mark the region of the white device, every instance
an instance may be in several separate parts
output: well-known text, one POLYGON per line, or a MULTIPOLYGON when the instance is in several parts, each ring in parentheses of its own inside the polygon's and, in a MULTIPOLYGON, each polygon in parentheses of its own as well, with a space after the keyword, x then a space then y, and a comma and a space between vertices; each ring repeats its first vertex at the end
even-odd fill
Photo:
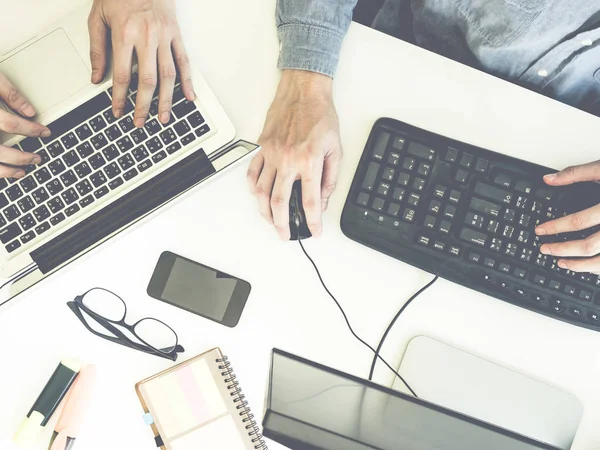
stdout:
MULTIPOLYGON (((207 164, 212 166, 207 176, 219 171, 258 147, 249 143, 230 144, 235 138, 235 128, 200 73, 193 71, 194 90, 197 97, 194 103, 206 127, 201 133, 191 125, 191 137, 175 136, 180 148, 175 153, 169 136, 158 133, 154 137, 165 149, 159 151, 148 145, 146 162, 141 166, 142 149, 129 159, 119 139, 109 143, 121 151, 109 153, 107 148, 94 147, 95 152, 106 152, 106 167, 90 164, 90 173, 82 176, 77 164, 69 165, 76 156, 81 162, 91 157, 80 145, 87 144, 83 138, 71 149, 64 140, 65 153, 56 158, 65 158, 66 153, 75 151, 59 170, 73 171, 80 177, 71 187, 77 195, 77 201, 66 204, 64 210, 58 212, 56 204, 48 204, 55 196, 65 202, 73 200, 64 193, 69 189, 66 180, 59 186, 63 191, 49 195, 34 196, 32 201, 23 199, 34 194, 36 189, 24 184, 21 194, 17 188, 7 191, 24 180, 14 181, 0 190, 0 203, 10 199, 10 205, 0 205, 0 276, 9 280, 0 301, 15 295, 144 216, 191 187, 182 188, 171 195, 167 195, 162 203, 143 208, 127 222, 105 234, 100 233, 95 240, 68 257, 53 259, 52 253, 60 252, 60 238, 78 229, 82 236, 82 223, 99 212, 112 210, 116 201, 130 198, 137 191, 138 203, 145 200, 139 189, 163 174, 166 181, 160 186, 168 185, 167 181, 180 179, 175 172, 194 152, 203 152, 208 158, 207 164), (118 186, 111 177, 120 178, 106 168, 112 164, 112 171, 121 171, 125 182, 118 186), (135 178, 124 175, 132 161, 137 173, 135 178), (107 178, 108 193, 100 188, 102 177, 107 178), (35 256, 43 248, 45 263, 40 263, 35 256), (94 190, 89 192, 86 184, 78 184, 85 176, 94 190), (22 233, 13 238, 16 228, 14 222, 22 233), (55 216, 67 212, 59 223, 55 216), (47 206, 51 213, 51 218, 41 206, 47 206), (28 215, 35 219, 35 225, 29 219, 28 215), (11 211, 4 210, 15 205, 11 211)), ((105 92, 112 86, 112 79, 109 73, 101 85, 92 85, 87 20, 92 3, 87 1, 52 25, 39 30, 34 36, 25 34, 20 42, 13 42, 0 48, 0 69, 32 103, 38 112, 36 120, 45 125, 52 123, 74 109, 105 92)), ((0 134, 0 142, 8 146, 21 145, 22 137, 0 134)), ((34 178, 29 184, 43 187, 47 177, 45 173, 37 175, 37 167, 29 176, 34 178)), ((190 2, 186 14, 202 14, 194 10, 196 2, 190 2)), ((64 173, 57 175, 56 167, 52 166, 51 175, 61 181, 64 173)), ((93 231, 112 221, 105 217, 93 231)), ((191 118, 182 116, 175 119, 192 123, 191 118)), ((151 134, 145 142, 135 142, 136 147, 150 142, 151 134)))
MULTIPOLYGON (((399 368, 399 372, 420 398, 534 439, 564 449, 570 449, 580 423, 583 412, 582 404, 578 398, 553 386, 539 381, 429 337, 417 336, 411 340, 399 368)), ((405 386, 397 379, 392 388, 405 392, 405 386)))

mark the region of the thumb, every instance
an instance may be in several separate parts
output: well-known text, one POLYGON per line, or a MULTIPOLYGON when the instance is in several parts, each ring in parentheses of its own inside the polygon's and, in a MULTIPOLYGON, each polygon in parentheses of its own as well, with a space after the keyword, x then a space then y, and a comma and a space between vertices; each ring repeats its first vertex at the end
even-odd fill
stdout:
POLYGON ((335 189, 337 181, 341 159, 341 151, 329 155, 324 159, 323 173, 321 187, 321 203, 322 211, 326 210, 328 206, 328 202, 335 189))
POLYGON ((90 57, 92 68, 92 83, 96 84, 101 82, 104 77, 106 69, 106 64, 107 28, 99 13, 97 13, 95 7, 91 13, 88 20, 88 24, 90 40, 90 57))
POLYGON ((579 182, 594 181, 600 181, 600 161, 594 162, 577 166, 571 166, 559 172, 544 176, 544 181, 548 184, 554 186, 560 186, 567 185, 579 182))

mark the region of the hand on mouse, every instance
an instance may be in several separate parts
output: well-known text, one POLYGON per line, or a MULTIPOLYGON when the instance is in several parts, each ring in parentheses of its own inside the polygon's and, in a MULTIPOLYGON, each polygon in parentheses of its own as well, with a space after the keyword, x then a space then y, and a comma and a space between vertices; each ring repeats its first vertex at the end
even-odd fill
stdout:
MULTIPOLYGON (((591 272, 600 275, 600 232, 589 236, 585 239, 566 242, 561 242, 542 245, 540 249, 542 253, 559 257, 558 262, 559 267, 577 272, 591 272), (584 257, 575 259, 563 259, 566 257, 584 257)), ((550 235, 585 230, 600 224, 600 204, 586 210, 544 223, 536 228, 536 234, 541 235, 550 235)), ((544 181, 550 186, 563 186, 586 181, 600 181, 600 161, 567 168, 555 174, 551 174, 544 177, 544 181)))
POLYGON ((145 124, 156 87, 160 83, 158 113, 159 120, 163 123, 169 123, 175 79, 178 69, 180 76, 183 93, 188 100, 193 101, 195 97, 192 84, 189 61, 183 42, 176 16, 175 0, 95 0, 88 20, 90 39, 90 55, 92 66, 92 83, 100 83, 105 75, 107 60, 108 29, 110 29, 113 52, 113 115, 120 118, 124 113, 132 69, 132 55, 135 50, 138 60, 139 85, 136 101, 134 120, 136 126, 141 127, 145 124))
POLYGON ((274 224, 282 240, 290 239, 289 220, 289 202, 294 180, 302 180, 302 197, 307 223, 312 235, 318 236, 322 233, 321 213, 326 210, 328 201, 334 190, 342 157, 339 129, 339 123, 332 96, 332 79, 324 75, 300 70, 284 70, 275 98, 268 113, 262 134, 258 142, 262 147, 250 164, 247 174, 250 190, 258 199, 260 212, 269 222, 274 224))
MULTIPOLYGON (((47 127, 26 119, 33 117, 37 113, 31 104, 4 75, 0 73, 0 97, 15 114, 6 111, 0 108, 0 130, 7 133, 27 136, 32 137, 50 137, 50 131, 47 127)), ((41 159, 38 154, 23 152, 17 149, 0 145, 0 177, 5 177, 20 178, 25 176, 25 171, 19 166, 23 166, 40 163, 41 159)))

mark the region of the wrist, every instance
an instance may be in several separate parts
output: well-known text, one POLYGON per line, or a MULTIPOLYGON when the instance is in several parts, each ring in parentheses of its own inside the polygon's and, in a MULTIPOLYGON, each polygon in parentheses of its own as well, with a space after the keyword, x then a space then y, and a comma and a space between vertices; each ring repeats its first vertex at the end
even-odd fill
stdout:
POLYGON ((279 85, 279 89, 287 93, 291 89, 304 96, 317 96, 332 97, 333 79, 330 77, 320 73, 303 70, 290 69, 282 70, 282 76, 279 85))

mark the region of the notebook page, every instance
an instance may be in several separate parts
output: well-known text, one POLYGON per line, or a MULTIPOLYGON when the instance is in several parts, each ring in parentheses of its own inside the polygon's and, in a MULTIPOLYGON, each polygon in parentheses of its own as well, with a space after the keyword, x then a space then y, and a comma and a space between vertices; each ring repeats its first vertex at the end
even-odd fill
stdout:
POLYGON ((194 450, 207 449, 246 450, 247 446, 239 435, 236 424, 232 416, 228 415, 200 428, 193 432, 171 441, 169 446, 171 450, 194 450))

